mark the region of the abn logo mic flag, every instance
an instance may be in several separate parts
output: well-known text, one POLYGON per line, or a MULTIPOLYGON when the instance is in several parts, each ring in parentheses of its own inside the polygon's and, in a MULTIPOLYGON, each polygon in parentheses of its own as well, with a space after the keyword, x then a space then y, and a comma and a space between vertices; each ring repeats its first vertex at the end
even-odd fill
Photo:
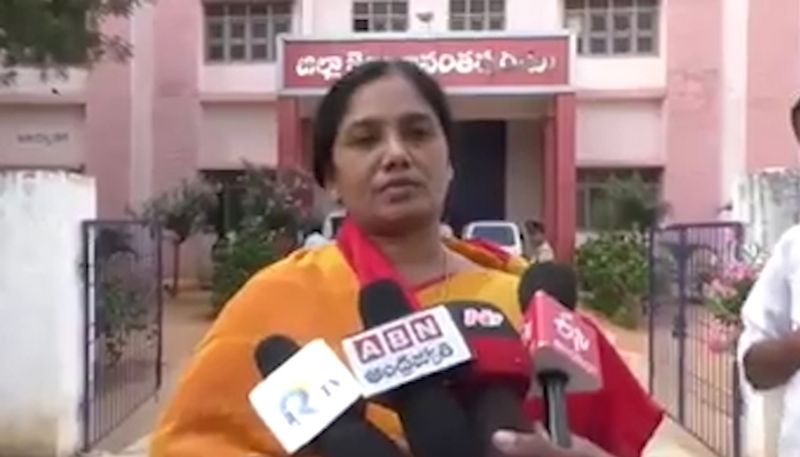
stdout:
POLYGON ((343 340, 342 344, 345 355, 356 378, 361 383, 363 395, 368 398, 393 389, 431 374, 443 371, 472 359, 472 353, 447 309, 440 306, 431 309, 411 314, 406 317, 389 322, 343 340))

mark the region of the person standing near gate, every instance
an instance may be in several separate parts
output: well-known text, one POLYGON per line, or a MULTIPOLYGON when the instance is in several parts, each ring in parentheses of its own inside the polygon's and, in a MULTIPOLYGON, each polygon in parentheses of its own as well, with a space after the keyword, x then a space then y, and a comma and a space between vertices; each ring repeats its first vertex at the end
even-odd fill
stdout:
MULTIPOLYGON (((800 457, 800 225, 795 225, 781 236, 740 312, 744 327, 739 343, 738 356, 747 381, 755 390, 767 390, 785 386, 784 414, 782 420, 778 447, 780 457, 800 457)), ((796 138, 800 141, 800 99, 791 110, 791 123, 796 138)))
POLYGON ((555 258, 553 250, 545 237, 544 225, 540 222, 535 220, 526 220, 524 224, 526 233, 527 241, 529 246, 530 256, 531 260, 535 262, 546 262, 553 261, 555 258))

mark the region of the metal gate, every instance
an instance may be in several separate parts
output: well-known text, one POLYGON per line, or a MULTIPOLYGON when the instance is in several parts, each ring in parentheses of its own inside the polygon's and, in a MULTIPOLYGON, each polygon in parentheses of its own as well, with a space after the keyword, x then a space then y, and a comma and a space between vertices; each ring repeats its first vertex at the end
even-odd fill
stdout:
POLYGON ((83 222, 82 232, 84 251, 83 273, 84 279, 85 329, 85 358, 83 420, 83 448, 88 450, 117 427, 142 404, 157 392, 161 383, 162 335, 162 303, 161 232, 157 225, 147 221, 123 221, 93 220, 83 222))
POLYGON ((673 225, 652 232, 650 242, 650 272, 649 329, 650 391, 676 421, 718 455, 725 457, 741 457, 741 441, 742 403, 734 348, 720 352, 713 352, 708 345, 712 331, 713 315, 703 303, 703 284, 742 256, 743 226, 737 223, 710 223, 673 225))

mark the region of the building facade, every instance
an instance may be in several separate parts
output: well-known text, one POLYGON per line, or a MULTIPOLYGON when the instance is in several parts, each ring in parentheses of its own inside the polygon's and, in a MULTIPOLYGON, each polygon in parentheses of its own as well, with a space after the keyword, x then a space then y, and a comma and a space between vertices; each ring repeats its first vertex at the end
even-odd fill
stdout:
POLYGON ((15 85, 0 88, 0 167, 48 167, 80 170, 97 176, 100 214, 112 218, 157 192, 199 173, 214 177, 234 176, 244 160, 266 166, 308 166, 313 109, 327 86, 349 67, 374 56, 411 58, 438 77, 451 97, 458 125, 457 176, 450 211, 455 227, 475 218, 541 219, 558 251, 566 254, 574 243, 575 230, 596 228, 609 177, 639 173, 672 206, 671 219, 682 222, 723 218, 736 178, 762 167, 796 165, 797 156, 787 114, 800 86, 800 3, 793 0, 540 0, 173 0, 143 5, 131 18, 108 21, 107 32, 121 35, 133 44, 133 57, 125 63, 100 63, 90 70, 73 69, 66 79, 41 80, 35 71, 21 71, 15 85))

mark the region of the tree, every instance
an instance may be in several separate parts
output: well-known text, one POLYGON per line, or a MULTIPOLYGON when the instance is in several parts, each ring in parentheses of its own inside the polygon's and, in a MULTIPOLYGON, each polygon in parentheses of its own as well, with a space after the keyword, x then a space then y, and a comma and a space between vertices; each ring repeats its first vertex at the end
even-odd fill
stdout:
POLYGON ((175 188, 158 195, 144 204, 141 214, 143 218, 155 220, 166 230, 172 234, 173 250, 173 273, 171 294, 177 295, 180 269, 180 248, 189 237, 204 230, 208 227, 208 216, 218 204, 217 195, 213 187, 200 178, 192 180, 184 180, 175 188))
POLYGON ((41 69, 43 77, 48 74, 46 70, 53 69, 63 75, 66 67, 88 65, 107 57, 121 61, 130 56, 132 46, 122 38, 104 34, 101 30, 102 21, 112 17, 128 17, 141 0, 1 0, 0 5, 0 83, 12 83, 19 67, 29 66, 41 69))

